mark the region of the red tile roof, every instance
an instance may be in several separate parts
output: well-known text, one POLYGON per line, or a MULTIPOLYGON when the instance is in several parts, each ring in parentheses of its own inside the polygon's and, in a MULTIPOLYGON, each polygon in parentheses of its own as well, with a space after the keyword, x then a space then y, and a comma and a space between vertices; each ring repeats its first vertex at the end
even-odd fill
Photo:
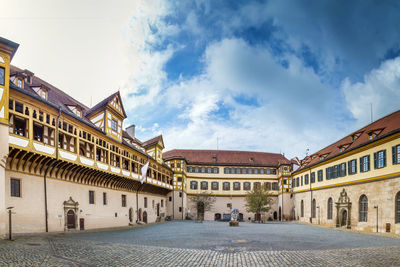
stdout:
POLYGON ((162 135, 158 135, 160 136, 157 136, 153 138, 143 142, 142 144, 145 148, 149 146, 157 144, 161 139, 162 141, 162 135))
POLYGON ((281 164, 290 164, 290 161, 281 154, 259 152, 241 151, 219 150, 193 150, 176 149, 163 153, 163 159, 166 160, 177 158, 184 158, 190 164, 205 164, 212 165, 251 166, 272 166, 277 167, 281 164))
POLYGON ((393 133, 400 130, 400 110, 397 111, 386 116, 373 122, 358 130, 348 135, 334 143, 324 148, 317 152, 306 157, 302 160, 302 164, 298 171, 305 168, 325 160, 347 152, 358 147, 362 146, 375 141, 380 138, 384 137, 393 133), (369 134, 377 134, 371 141, 369 138, 369 134), (343 148, 341 153, 340 148, 343 148))

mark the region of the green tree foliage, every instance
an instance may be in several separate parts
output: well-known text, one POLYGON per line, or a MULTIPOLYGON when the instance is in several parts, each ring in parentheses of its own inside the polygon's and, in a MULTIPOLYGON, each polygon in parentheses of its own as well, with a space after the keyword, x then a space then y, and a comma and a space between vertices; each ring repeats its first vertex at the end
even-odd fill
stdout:
POLYGON ((273 200, 268 190, 261 186, 257 187, 259 188, 254 188, 253 190, 248 192, 246 196, 246 204, 245 204, 247 212, 251 212, 256 214, 260 214, 268 212, 271 208, 271 205, 273 200))

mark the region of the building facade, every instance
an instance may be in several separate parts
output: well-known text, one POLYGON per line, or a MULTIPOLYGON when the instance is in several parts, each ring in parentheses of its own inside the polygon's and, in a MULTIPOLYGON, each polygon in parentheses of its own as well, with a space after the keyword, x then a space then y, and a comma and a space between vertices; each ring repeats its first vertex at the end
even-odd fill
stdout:
POLYGON ((307 222, 335 227, 343 227, 356 230, 367 231, 389 232, 400 234, 400 110, 382 118, 356 131, 319 151, 308 156, 301 161, 300 168, 292 173, 292 190, 295 201, 293 211, 296 219, 303 222, 307 222))
POLYGON ((207 220, 228 220, 233 208, 239 209, 239 218, 244 221, 261 220, 297 220, 301 222, 366 231, 390 232, 400 234, 400 110, 376 121, 301 160, 296 159, 288 160, 281 154, 257 152, 214 150, 189 150, 175 149, 164 153, 164 141, 162 135, 143 142, 136 137, 134 124, 123 130, 122 124, 127 117, 119 91, 113 94, 94 106, 88 107, 36 76, 31 71, 12 66, 11 61, 18 48, 18 44, 0 37, 0 235, 5 235, 9 228, 9 215, 12 219, 13 231, 18 233, 67 231, 126 226, 137 223, 150 223, 164 220, 168 218, 177 219, 195 218, 197 214, 192 198, 203 193, 210 194, 216 200, 212 209, 201 215, 207 220), (270 212, 262 215, 246 212, 245 197, 248 191, 261 186, 270 191, 273 199, 270 212))
POLYGON ((290 161, 280 154, 258 152, 238 151, 212 150, 182 150, 176 149, 163 153, 165 163, 174 171, 174 184, 177 194, 174 196, 183 202, 175 202, 175 218, 197 217, 196 205, 192 199, 193 196, 205 193, 209 194, 216 200, 211 210, 207 211, 201 216, 206 220, 229 220, 232 209, 237 208, 239 211, 239 216, 240 220, 251 221, 260 219, 257 214, 247 212, 245 205, 245 195, 255 187, 263 186, 270 192, 273 200, 272 203, 270 213, 263 215, 261 219, 266 220, 278 220, 281 216, 282 209, 277 195, 289 193, 290 171, 290 161))
POLYGON ((157 137, 143 143, 135 137, 134 125, 123 131, 122 126, 126 115, 119 92, 114 93, 93 107, 89 108, 50 84, 37 77, 30 71, 13 67, 10 62, 19 45, 5 39, 0 39, 0 154, 1 160, 0 181, 1 185, 0 200, 0 234, 5 234, 8 229, 9 216, 11 211, 13 232, 19 233, 76 230, 125 226, 138 222, 148 223, 163 220, 167 215, 168 205, 173 205, 167 201, 173 190, 172 182, 173 172, 162 160, 162 137, 157 137), (144 165, 148 166, 145 181, 141 182, 141 171, 144 165))

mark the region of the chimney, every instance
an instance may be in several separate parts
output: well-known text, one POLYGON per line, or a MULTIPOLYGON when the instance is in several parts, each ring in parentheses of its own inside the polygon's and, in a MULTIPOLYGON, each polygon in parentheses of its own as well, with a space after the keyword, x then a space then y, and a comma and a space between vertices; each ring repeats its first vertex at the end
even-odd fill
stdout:
POLYGON ((130 125, 132 126, 128 126, 126 129, 126 131, 131 138, 135 138, 135 125, 130 125))

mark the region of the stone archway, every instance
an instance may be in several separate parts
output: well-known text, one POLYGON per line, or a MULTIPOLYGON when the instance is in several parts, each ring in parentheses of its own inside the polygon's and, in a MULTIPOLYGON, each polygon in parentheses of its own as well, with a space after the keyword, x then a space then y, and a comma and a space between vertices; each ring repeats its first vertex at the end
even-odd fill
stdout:
POLYGON ((345 227, 349 229, 351 228, 351 203, 346 191, 343 189, 338 200, 339 201, 335 203, 336 205, 336 227, 345 227))
POLYGON ((70 229, 77 229, 78 224, 79 204, 79 203, 75 201, 70 196, 69 200, 63 202, 64 210, 64 216, 65 220, 64 229, 66 231, 70 229))

